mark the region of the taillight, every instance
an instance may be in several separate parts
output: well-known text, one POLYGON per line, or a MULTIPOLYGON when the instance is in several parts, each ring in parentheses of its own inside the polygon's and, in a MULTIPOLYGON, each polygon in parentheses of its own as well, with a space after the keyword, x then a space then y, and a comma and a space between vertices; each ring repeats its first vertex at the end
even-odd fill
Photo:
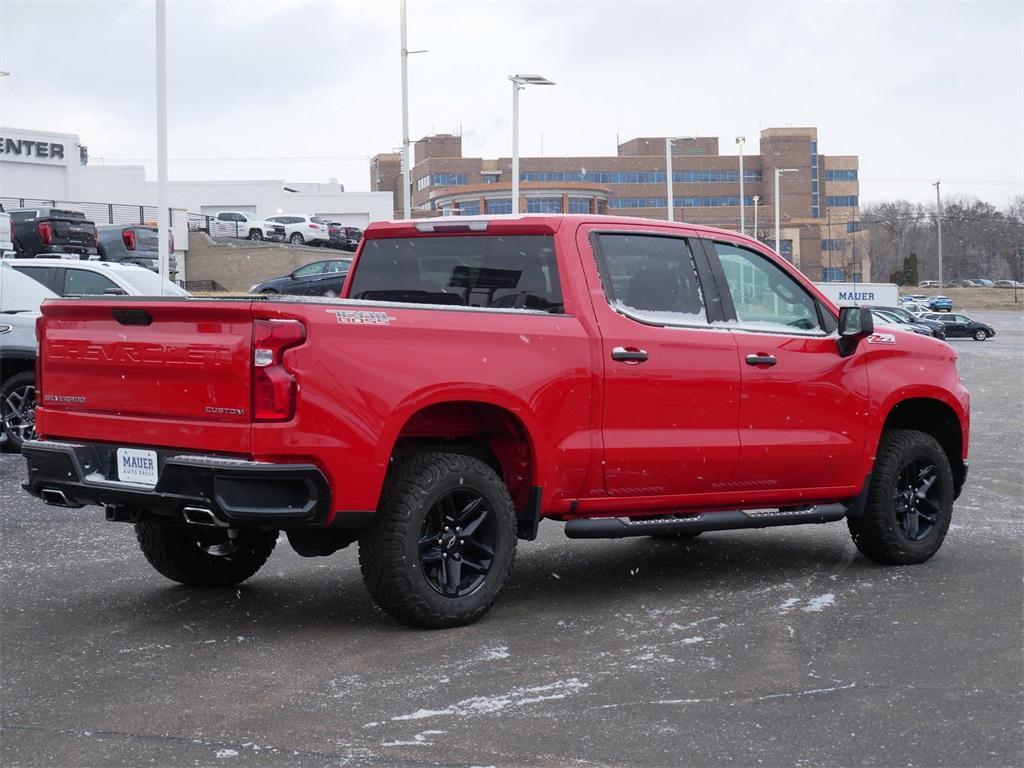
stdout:
POLYGON ((283 365, 283 352, 302 343, 306 337, 305 326, 298 320, 272 320, 258 319, 253 321, 253 372, 252 413, 254 421, 285 421, 291 419, 295 412, 297 389, 297 379, 283 365))
POLYGON ((128 250, 136 250, 136 231, 132 228, 127 228, 122 230, 122 239, 125 246, 128 250))
POLYGON ((311 229, 315 230, 319 229, 319 225, 314 223, 308 223, 309 224, 307 226, 311 229))
POLYGON ((47 245, 51 245, 53 241, 53 227, 51 223, 46 222, 42 222, 37 225, 37 230, 42 244, 47 245))
POLYGON ((42 390, 42 362, 44 346, 44 334, 45 324, 43 315, 39 315, 35 322, 38 352, 34 364, 34 382, 35 390, 34 394, 35 402, 37 406, 43 403, 42 390))

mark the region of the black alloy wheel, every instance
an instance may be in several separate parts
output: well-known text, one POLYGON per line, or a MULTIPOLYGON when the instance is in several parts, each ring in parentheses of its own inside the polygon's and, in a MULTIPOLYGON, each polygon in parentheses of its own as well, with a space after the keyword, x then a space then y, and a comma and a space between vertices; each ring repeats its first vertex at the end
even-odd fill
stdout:
POLYGON ((943 490, 940 475, 934 463, 926 458, 918 457, 906 462, 900 469, 893 499, 897 523, 905 537, 912 542, 921 542, 932 534, 940 515, 940 507, 943 490))
POLYGON ((6 449, 17 452, 25 441, 35 439, 36 435, 35 411, 36 407, 34 373, 24 372, 10 378, 0 394, 0 415, 2 415, 2 429, 7 438, 6 449))
POLYGON ((493 562, 498 540, 496 517, 490 510, 484 496, 472 488, 459 487, 446 493, 436 500, 427 513, 420 531, 419 556, 421 571, 432 589, 446 597, 463 597, 476 591, 484 582, 493 562))

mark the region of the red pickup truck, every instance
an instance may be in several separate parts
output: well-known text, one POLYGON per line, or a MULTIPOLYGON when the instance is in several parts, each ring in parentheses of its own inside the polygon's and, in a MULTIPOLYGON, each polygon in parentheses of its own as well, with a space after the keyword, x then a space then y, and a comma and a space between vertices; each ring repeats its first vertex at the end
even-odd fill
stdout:
POLYGON ((108 520, 133 523, 144 555, 161 574, 187 585, 224 586, 252 577, 269 556, 281 531, 301 556, 327 555, 358 540, 363 578, 377 604, 402 621, 435 628, 471 623, 491 607, 509 576, 518 539, 533 539, 543 517, 564 521, 568 537, 693 536, 705 531, 846 520, 858 550, 876 562, 922 563, 940 548, 967 471, 969 400, 948 344, 895 329, 876 332, 868 310, 835 307, 798 270, 756 241, 730 231, 640 219, 596 216, 514 216, 385 222, 367 228, 341 298, 139 299, 120 297, 47 301, 42 310, 37 429, 41 439, 26 444, 29 492, 56 506, 103 505, 108 520))

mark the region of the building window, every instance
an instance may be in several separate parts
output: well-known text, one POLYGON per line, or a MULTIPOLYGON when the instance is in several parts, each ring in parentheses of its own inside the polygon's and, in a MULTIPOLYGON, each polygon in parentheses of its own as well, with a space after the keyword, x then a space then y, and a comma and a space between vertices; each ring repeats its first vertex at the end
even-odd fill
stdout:
MULTIPOLYGON (((739 207, 739 196, 698 197, 694 196, 675 196, 673 200, 674 207, 689 207, 693 208, 708 207, 739 207)), ((607 204, 612 208, 667 208, 667 198, 614 198, 607 204)), ((745 196, 745 205, 753 206, 753 196, 745 196)))
POLYGON ((562 202, 561 197, 548 197, 544 198, 527 198, 527 213, 562 213, 562 202))
POLYGON ((480 215, 480 205, 479 201, 466 201, 464 202, 457 203, 459 215, 470 216, 480 215))
POLYGON ((425 176, 420 178, 416 182, 416 190, 420 191, 430 186, 431 176, 425 176))
POLYGON ((492 174, 486 173, 482 175, 483 183, 488 184, 494 184, 500 182, 500 176, 497 174, 492 174))
POLYGON ((441 173, 422 177, 416 181, 416 190, 420 191, 432 186, 459 186, 467 184, 466 175, 459 173, 441 173))
POLYGON ((788 261, 792 263, 793 249, 793 241, 790 239, 782 239, 779 246, 780 250, 780 255, 788 261))
POLYGON ((486 214, 512 214, 512 203, 511 198, 504 198, 502 199, 485 200, 486 214))
POLYGON ((834 170, 826 170, 825 177, 827 181, 856 181, 858 172, 856 169, 836 169, 834 170))
POLYGON ((845 278, 844 272, 841 267, 824 267, 822 270, 822 282, 843 282, 845 278))
POLYGON ((591 212, 591 202, 590 198, 586 198, 570 197, 568 201, 568 213, 573 214, 587 214, 591 212))
MULTIPOLYGON (((532 182, 586 182, 615 185, 620 184, 665 184, 665 171, 618 172, 608 171, 588 171, 584 172, 520 172, 520 180, 532 182)), ((673 172, 673 183, 739 183, 739 170, 678 170, 673 172)), ((744 170, 744 179, 748 182, 758 182, 762 180, 762 172, 758 170, 744 170)))
POLYGON ((821 247, 823 251, 845 251, 847 243, 845 239, 821 239, 821 247))
POLYGON ((858 207, 858 196, 854 195, 844 195, 842 196, 826 196, 826 207, 858 207))
POLYGON ((854 221, 846 223, 846 233, 854 233, 860 231, 861 227, 861 223, 858 221, 854 221))

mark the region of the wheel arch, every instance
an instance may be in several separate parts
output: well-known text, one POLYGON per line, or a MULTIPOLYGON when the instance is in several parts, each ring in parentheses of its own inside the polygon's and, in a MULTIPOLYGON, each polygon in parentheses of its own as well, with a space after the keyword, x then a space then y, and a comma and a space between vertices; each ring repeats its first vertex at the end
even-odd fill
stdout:
POLYGON ((966 463, 963 459, 965 444, 965 426, 957 409, 945 400, 930 396, 910 396, 893 403, 888 410, 881 431, 893 429, 912 429, 926 433, 934 437, 941 445, 949 460, 954 475, 954 497, 958 497, 966 478, 966 463))
POLYGON ((384 444, 389 446, 386 459, 388 463, 408 452, 428 448, 472 455, 490 465, 505 482, 517 510, 524 510, 533 502, 533 488, 542 484, 539 477, 542 457, 538 456, 539 442, 536 438, 536 427, 529 424, 523 410, 510 403, 454 395, 439 397, 404 411, 395 428, 393 438, 384 444))

